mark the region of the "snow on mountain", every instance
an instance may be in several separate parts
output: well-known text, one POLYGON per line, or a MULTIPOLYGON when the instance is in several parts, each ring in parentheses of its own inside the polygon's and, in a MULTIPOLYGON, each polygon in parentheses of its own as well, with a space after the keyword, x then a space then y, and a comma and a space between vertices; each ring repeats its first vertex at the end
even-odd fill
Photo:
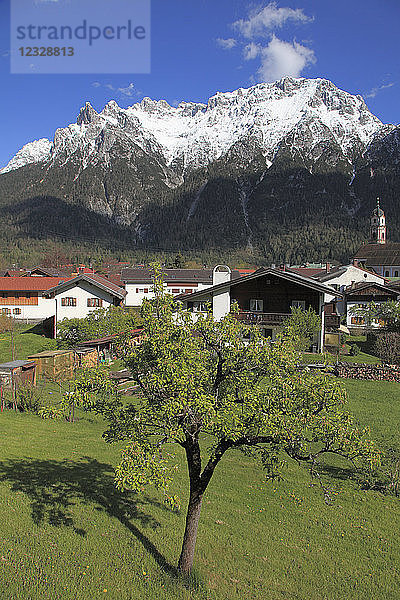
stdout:
POLYGON ((49 140, 44 139, 25 145, 0 173, 16 169, 29 163, 50 160, 56 164, 64 164, 74 157, 80 162, 80 170, 91 164, 101 163, 108 167, 115 146, 120 153, 122 146, 128 154, 138 148, 146 154, 156 154, 166 166, 183 171, 204 166, 227 154, 236 143, 250 136, 255 139, 269 165, 272 161, 280 143, 291 132, 298 131, 298 144, 301 144, 305 125, 310 138, 308 145, 312 148, 328 133, 337 143, 350 163, 353 149, 365 148, 383 126, 380 120, 369 112, 362 98, 340 90, 326 79, 285 78, 273 83, 265 83, 227 93, 216 93, 206 104, 185 102, 174 108, 163 100, 156 101, 146 98, 126 109, 120 108, 115 101, 109 102, 100 114, 88 103, 81 109, 76 123, 56 131, 53 146, 49 140))
POLYGON ((52 142, 45 138, 44 138, 28 143, 15 155, 3 169, 0 169, 0 174, 6 173, 6 172, 17 169, 28 164, 41 162, 45 160, 49 157, 52 146, 52 142))

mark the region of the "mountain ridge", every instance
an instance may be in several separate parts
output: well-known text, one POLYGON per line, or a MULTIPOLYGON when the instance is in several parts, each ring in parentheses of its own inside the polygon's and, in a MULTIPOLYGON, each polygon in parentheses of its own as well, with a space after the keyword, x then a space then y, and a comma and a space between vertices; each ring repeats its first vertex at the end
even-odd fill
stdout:
POLYGON ((146 99, 125 109, 112 100, 99 113, 87 102, 81 109, 74 124, 56 130, 53 141, 43 139, 24 146, 0 172, 0 189, 9 206, 27 201, 27 197, 52 197, 68 204, 81 207, 110 221, 110 231, 118 227, 134 247, 178 245, 184 250, 190 246, 205 250, 209 247, 240 248, 249 253, 259 252, 266 260, 288 258, 284 243, 289 244, 289 258, 312 259, 321 251, 336 259, 344 256, 346 239, 349 253, 365 234, 367 215, 376 195, 381 196, 389 212, 393 212, 392 233, 395 238, 400 232, 398 210, 400 138, 398 126, 383 123, 370 112, 362 98, 339 89, 327 79, 287 78, 268 84, 264 83, 230 92, 218 92, 206 103, 183 102, 174 108, 165 101, 146 99), (314 242, 300 242, 308 230, 313 230, 314 242), (297 250, 295 236, 300 235, 297 250))

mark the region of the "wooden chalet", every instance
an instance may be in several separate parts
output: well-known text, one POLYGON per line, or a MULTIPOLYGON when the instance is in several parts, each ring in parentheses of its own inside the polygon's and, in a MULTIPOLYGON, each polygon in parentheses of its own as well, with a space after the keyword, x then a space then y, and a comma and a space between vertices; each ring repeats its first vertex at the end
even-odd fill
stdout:
POLYGON ((340 324, 340 318, 335 314, 326 315, 324 310, 325 300, 325 295, 342 295, 326 285, 307 277, 302 276, 295 273, 272 268, 261 268, 251 274, 239 279, 231 279, 199 292, 178 297, 186 309, 195 312, 204 312, 210 306, 215 320, 219 320, 229 313, 231 303, 237 302, 240 311, 238 317, 243 322, 250 325, 256 325, 262 329, 264 336, 274 339, 278 330, 290 315, 292 307, 300 307, 306 310, 311 307, 321 317, 322 325, 321 335, 315 342, 319 350, 323 349, 325 332, 336 331, 340 324))

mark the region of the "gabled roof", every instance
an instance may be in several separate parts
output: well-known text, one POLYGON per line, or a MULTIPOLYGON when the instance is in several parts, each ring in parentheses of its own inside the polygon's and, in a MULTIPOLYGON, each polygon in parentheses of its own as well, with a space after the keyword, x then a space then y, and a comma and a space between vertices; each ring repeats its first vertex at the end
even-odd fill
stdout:
POLYGON ((358 266, 354 265, 341 265, 336 267, 335 267, 328 272, 324 271, 318 275, 318 274, 314 276, 318 281, 323 282, 327 282, 346 273, 349 267, 360 270, 365 273, 379 277, 384 281, 384 277, 377 274, 373 272, 358 266))
POLYGON ((67 278, 53 277, 28 277, 25 276, 21 277, 0 277, 0 292, 11 291, 24 291, 28 292, 33 291, 43 292, 55 287, 67 280, 67 278))
POLYGON ((32 276, 32 273, 38 273, 43 275, 41 276, 50 277, 61 277, 66 278, 71 277, 71 274, 64 272, 61 270, 57 268, 43 267, 38 266, 29 270, 29 272, 26 272, 25 276, 32 276))
POLYGON ((385 244, 369 243, 370 244, 365 244, 358 249, 353 259, 367 262, 365 263, 372 266, 376 265, 389 266, 400 266, 400 243, 389 243, 385 244))
POLYGON ((68 288, 72 285, 73 286, 81 281, 85 281, 94 285, 121 299, 125 297, 127 293, 124 289, 118 286, 107 279, 96 274, 79 274, 79 275, 61 284, 51 288, 46 291, 46 296, 54 293, 57 294, 68 288))
POLYGON ((377 295, 386 295, 391 296, 396 299, 399 293, 399 292, 385 285, 373 282, 364 282, 364 281, 352 285, 347 287, 344 292, 346 297, 348 296, 377 295), (374 289, 377 290, 377 293, 373 292, 374 289))
POLYGON ((179 300, 186 301, 190 301, 198 299, 218 291, 226 289, 243 284, 247 284, 251 280, 267 275, 272 275, 295 284, 303 286, 316 291, 334 296, 342 296, 342 294, 330 287, 308 277, 304 277, 295 273, 278 269, 261 267, 254 273, 243 278, 228 281, 211 287, 191 294, 184 295, 179 297, 179 300))

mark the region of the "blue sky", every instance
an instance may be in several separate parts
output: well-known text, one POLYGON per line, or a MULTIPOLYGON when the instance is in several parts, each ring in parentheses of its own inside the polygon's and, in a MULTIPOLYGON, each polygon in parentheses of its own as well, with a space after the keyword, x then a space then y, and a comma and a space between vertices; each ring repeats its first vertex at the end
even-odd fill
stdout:
MULTIPOLYGON (((400 0, 284 0, 280 2, 249 2, 242 0, 151 0, 151 70, 149 74, 122 74, 10 75, 9 37, 9 0, 0 0, 0 168, 27 142, 43 137, 52 138, 56 129, 75 121, 80 107, 88 100, 99 111, 112 98, 125 108, 146 96, 157 99, 163 98, 173 105, 182 100, 205 101, 217 91, 226 91, 249 86, 260 81, 272 81, 285 75, 328 78, 345 91, 363 95, 371 111, 385 122, 396 123, 400 122, 400 44, 399 40, 400 0)), ((45 1, 54 3, 58 0, 32 0, 32 4, 45 1)))

